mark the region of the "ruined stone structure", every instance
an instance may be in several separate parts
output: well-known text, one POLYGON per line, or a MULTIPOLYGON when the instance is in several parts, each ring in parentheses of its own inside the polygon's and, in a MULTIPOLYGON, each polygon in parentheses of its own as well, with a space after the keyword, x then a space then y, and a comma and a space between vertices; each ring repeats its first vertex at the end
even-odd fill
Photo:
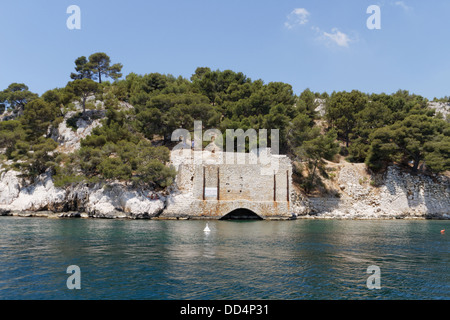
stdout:
POLYGON ((264 154, 247 153, 243 154, 204 151, 194 152, 190 150, 180 150, 172 153, 172 164, 178 169, 177 182, 178 193, 170 196, 167 201, 167 206, 161 217, 212 218, 218 219, 237 218, 282 219, 288 219, 292 217, 292 207, 290 197, 292 186, 292 167, 291 162, 287 156, 273 155, 266 149, 264 154))
POLYGON ((225 219, 230 218, 289 219, 293 218, 354 219, 450 219, 450 178, 444 175, 411 174, 408 170, 395 166, 390 166, 384 174, 372 175, 367 173, 365 165, 349 163, 330 164, 335 170, 335 178, 323 180, 328 189, 335 192, 319 197, 305 197, 291 182, 292 165, 287 156, 270 156, 268 162, 254 154, 245 154, 243 163, 232 163, 223 160, 227 153, 202 152, 183 154, 174 150, 171 155, 172 163, 178 170, 176 184, 162 192, 134 187, 117 181, 106 184, 77 184, 62 188, 57 188, 48 172, 29 182, 14 170, 4 170, 0 163, 0 215, 48 217, 69 217, 122 219, 225 219))

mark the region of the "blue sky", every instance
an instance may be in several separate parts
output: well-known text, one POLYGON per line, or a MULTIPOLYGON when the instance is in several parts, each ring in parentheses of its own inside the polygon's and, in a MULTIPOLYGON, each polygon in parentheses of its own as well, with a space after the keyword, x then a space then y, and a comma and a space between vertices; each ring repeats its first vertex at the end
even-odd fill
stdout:
POLYGON ((206 66, 215 69, 241 71, 253 80, 261 79, 265 82, 280 81, 291 84, 297 95, 307 87, 314 91, 327 92, 358 89, 364 92, 391 93, 403 88, 431 99, 450 95, 449 71, 450 67, 450 0, 419 1, 409 0, 343 0, 339 1, 311 0, 296 1, 286 0, 173 0, 157 1, 131 0, 125 1, 85 0, 0 0, 0 91, 13 82, 24 82, 34 91, 41 94, 49 89, 65 86, 74 67, 74 60, 81 55, 88 56, 95 52, 106 52, 114 62, 122 62, 124 75, 133 72, 140 74, 157 72, 189 78, 198 66, 206 66), (65 24, 69 16, 66 11, 70 5, 78 5, 81 10, 81 30, 69 30, 65 24), (365 24, 370 15, 365 12, 370 5, 378 5, 381 10, 381 30, 369 30, 365 24))

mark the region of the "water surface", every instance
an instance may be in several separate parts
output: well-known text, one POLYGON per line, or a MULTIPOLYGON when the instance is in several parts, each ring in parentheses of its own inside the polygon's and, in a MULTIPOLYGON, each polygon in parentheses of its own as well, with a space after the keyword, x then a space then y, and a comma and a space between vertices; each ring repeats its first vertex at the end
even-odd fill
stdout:
POLYGON ((19 218, 11 217, 0 217, 0 299, 278 299, 450 299, 450 279, 449 274, 450 250, 449 243, 450 221, 375 221, 307 220, 273 222, 263 221, 240 222, 228 221, 209 221, 210 234, 203 233, 206 222, 200 221, 151 221, 19 218), (381 268, 381 290, 370 290, 366 287, 367 269, 371 264, 381 268), (71 265, 78 265, 81 270, 81 290, 68 290, 66 268, 71 265), (439 231, 445 227, 448 233, 443 235, 439 231))

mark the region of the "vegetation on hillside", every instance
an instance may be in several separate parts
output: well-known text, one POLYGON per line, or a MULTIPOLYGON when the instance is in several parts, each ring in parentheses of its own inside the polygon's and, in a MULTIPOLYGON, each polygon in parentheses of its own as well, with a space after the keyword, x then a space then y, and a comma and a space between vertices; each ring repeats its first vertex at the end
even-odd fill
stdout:
POLYGON ((379 171, 394 163, 408 167, 415 173, 423 163, 430 172, 442 172, 450 169, 450 123, 427 106, 428 100, 403 90, 392 94, 367 94, 355 90, 350 92, 315 93, 307 89, 296 95, 289 84, 278 82, 265 83, 261 80, 252 80, 241 72, 213 70, 205 67, 199 67, 189 79, 156 73, 141 75, 132 73, 120 80, 122 65, 118 63, 111 65, 111 60, 105 53, 95 53, 88 58, 80 57, 75 60, 75 72, 70 75, 71 81, 63 88, 52 89, 40 96, 31 92, 25 84, 14 83, 0 93, 0 113, 14 115, 0 122, 0 146, 3 150, 2 158, 11 160, 14 168, 31 178, 49 171, 59 186, 82 181, 107 181, 116 179, 130 181, 137 185, 163 188, 172 184, 176 172, 167 166, 171 136, 174 129, 183 128, 193 132, 195 120, 201 120, 205 129, 216 128, 225 133, 226 129, 280 129, 280 152, 287 154, 296 161, 297 180, 307 193, 319 183, 318 175, 324 172, 324 160, 334 160, 338 154, 353 162, 365 162, 370 170, 379 171), (93 106, 86 102, 93 95, 103 102, 106 114, 101 127, 94 129, 91 135, 81 141, 81 148, 72 154, 57 153, 57 142, 50 138, 52 130, 64 120, 64 115, 78 101, 83 110, 67 121, 68 125, 74 128, 79 117, 89 117, 85 111, 93 106), (319 103, 325 104, 325 113, 322 117, 317 110, 319 103), (134 108, 121 108, 123 102, 130 104, 134 108), (114 82, 103 80, 110 77, 114 82))

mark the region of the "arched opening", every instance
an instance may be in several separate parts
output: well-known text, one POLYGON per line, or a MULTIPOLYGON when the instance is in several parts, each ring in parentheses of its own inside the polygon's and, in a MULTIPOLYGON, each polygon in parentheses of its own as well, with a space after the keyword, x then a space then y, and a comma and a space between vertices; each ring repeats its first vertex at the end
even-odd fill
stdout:
POLYGON ((220 220, 264 220, 261 217, 249 209, 240 208, 235 210, 234 210, 222 217, 220 220))

